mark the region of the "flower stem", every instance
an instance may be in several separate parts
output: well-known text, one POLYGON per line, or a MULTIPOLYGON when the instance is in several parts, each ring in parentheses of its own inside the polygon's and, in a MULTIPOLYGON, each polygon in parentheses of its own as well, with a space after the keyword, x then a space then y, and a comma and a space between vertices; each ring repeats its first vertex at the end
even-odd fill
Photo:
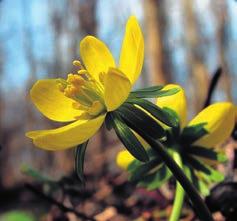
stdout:
POLYGON ((186 192, 188 196, 192 202, 195 209, 197 216, 201 219, 199 220, 208 221, 214 221, 210 212, 203 200, 193 185, 189 180, 184 173, 167 152, 165 149, 164 145, 158 141, 154 139, 143 131, 137 127, 133 128, 138 134, 146 140, 153 149, 157 151, 157 152, 164 161, 167 166, 171 171, 175 177, 179 182, 182 186, 186 192))
MULTIPOLYGON (((183 188, 177 180, 176 184, 176 188, 175 197, 174 201, 171 215, 169 219, 169 221, 178 221, 180 216, 184 199, 184 197, 185 193, 183 188)), ((182 169, 183 165, 182 160, 179 153, 175 151, 174 153, 173 151, 173 158, 180 168, 182 169)))

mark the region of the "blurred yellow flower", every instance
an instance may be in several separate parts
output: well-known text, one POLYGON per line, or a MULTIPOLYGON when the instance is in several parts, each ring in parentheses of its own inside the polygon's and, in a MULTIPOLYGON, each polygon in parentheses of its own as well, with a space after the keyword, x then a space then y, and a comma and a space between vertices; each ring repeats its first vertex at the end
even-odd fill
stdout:
POLYGON ((179 87, 180 91, 173 96, 169 96, 167 102, 164 102, 165 97, 157 99, 157 105, 161 107, 168 107, 174 110, 178 115, 180 120, 180 124, 187 127, 196 125, 202 123, 206 123, 204 126, 208 133, 196 141, 193 145, 198 145, 211 148, 215 146, 224 142, 230 135, 234 127, 235 117, 235 108, 233 104, 229 102, 218 102, 210 105, 204 109, 199 113, 186 125, 187 119, 186 97, 183 88, 177 85, 168 85, 163 89, 179 87))
MULTIPOLYGON (((171 109, 176 112, 178 116, 180 121, 180 125, 181 129, 187 127, 197 125, 201 123, 206 123, 204 127, 207 133, 199 139, 195 141, 192 145, 200 146, 210 148, 212 148, 224 142, 230 136, 235 124, 236 111, 235 107, 232 103, 228 102, 221 102, 215 103, 211 105, 204 109, 198 114, 187 124, 187 107, 185 93, 182 87, 174 84, 170 84, 165 86, 162 90, 166 90, 174 88, 179 88, 180 90, 175 94, 170 96, 162 97, 158 98, 156 104, 160 107, 166 107, 171 109)), ((125 150, 120 152, 117 156, 117 163, 120 168, 125 169, 135 158, 132 156, 125 150)))
POLYGON ((66 79, 50 79, 40 80, 35 83, 30 91, 31 99, 39 111, 47 117, 52 120, 60 122, 73 122, 65 126, 56 129, 32 131, 26 133, 26 136, 32 139, 34 144, 41 148, 49 150, 59 150, 73 147, 84 142, 94 135, 103 123, 107 112, 113 111, 119 107, 127 98, 133 85, 139 76, 143 65, 144 55, 144 39, 139 25, 135 17, 131 16, 127 21, 125 33, 121 51, 119 64, 117 67, 111 53, 104 43, 92 36, 88 36, 83 39, 80 44, 80 54, 85 67, 78 61, 74 61, 72 64, 78 68, 77 74, 70 73, 66 79))

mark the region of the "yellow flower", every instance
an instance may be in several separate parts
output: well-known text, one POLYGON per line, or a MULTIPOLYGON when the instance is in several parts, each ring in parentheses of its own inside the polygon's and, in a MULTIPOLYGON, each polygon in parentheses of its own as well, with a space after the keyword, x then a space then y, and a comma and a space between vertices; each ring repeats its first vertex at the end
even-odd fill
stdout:
POLYGON ((121 168, 125 170, 126 170, 129 165, 135 158, 126 150, 124 150, 120 151, 117 155, 116 160, 116 164, 121 168))
POLYGON ((180 124, 184 126, 193 126, 202 123, 206 123, 204 127, 208 133, 196 141, 193 145, 198 145, 211 148, 215 146, 224 142, 230 135, 234 127, 235 113, 235 109, 233 104, 229 102, 220 102, 210 105, 204 109, 199 113, 186 125, 186 118, 187 114, 186 103, 186 99, 184 91, 180 86, 176 85, 168 85, 163 89, 178 87, 180 88, 180 91, 174 95, 169 97, 165 104, 164 97, 157 100, 157 105, 161 107, 165 106, 170 108, 174 110, 178 115, 180 120, 180 124))
MULTIPOLYGON (((160 107, 166 107, 171 109, 176 112, 178 116, 180 121, 180 125, 181 129, 187 127, 197 125, 201 123, 206 123, 204 127, 207 133, 199 139, 195 141, 192 145, 205 147, 212 148, 222 143, 229 138, 234 127, 236 114, 235 113, 235 107, 232 103, 228 102, 223 102, 215 103, 202 110, 202 111, 187 124, 187 110, 186 99, 184 91, 179 85, 170 84, 165 86, 162 90, 165 90, 175 88, 180 88, 179 92, 171 96, 161 97, 157 99, 157 105, 160 107)), ((132 157, 126 150, 121 152, 117 156, 117 165, 126 170, 127 166, 136 158, 132 157)))
POLYGON ((28 132, 26 136, 33 139, 33 143, 38 147, 49 150, 58 150, 73 147, 84 142, 96 133, 103 123, 107 112, 116 110, 127 98, 133 85, 139 76, 142 68, 144 56, 144 39, 139 25, 136 18, 132 16, 127 21, 125 33, 121 51, 119 64, 117 67, 111 53, 104 43, 92 36, 88 36, 83 39, 80 44, 80 52, 81 58, 85 67, 78 61, 72 62, 78 69, 77 73, 70 73, 66 79, 47 79, 37 81, 33 86, 30 92, 31 98, 38 110, 47 117, 52 120, 60 122, 73 122, 65 126, 56 129, 33 131, 28 132))

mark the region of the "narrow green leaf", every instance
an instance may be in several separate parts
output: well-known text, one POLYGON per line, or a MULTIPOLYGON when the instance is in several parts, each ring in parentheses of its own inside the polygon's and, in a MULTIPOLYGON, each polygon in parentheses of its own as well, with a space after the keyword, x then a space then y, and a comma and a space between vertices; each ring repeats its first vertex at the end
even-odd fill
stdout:
POLYGON ((206 183, 199 179, 195 174, 193 169, 190 169, 190 175, 192 182, 197 189, 201 194, 205 196, 209 194, 210 190, 209 192, 209 188, 206 183))
POLYGON ((108 130, 111 130, 113 127, 113 122, 111 117, 106 117, 105 120, 105 125, 108 130))
POLYGON ((83 184, 85 180, 84 177, 84 161, 86 149, 88 142, 87 140, 86 142, 85 142, 81 144, 76 147, 75 162, 75 169, 78 176, 78 177, 83 184))
POLYGON ((190 165, 191 163, 192 167, 198 171, 202 171, 202 172, 207 174, 210 175, 211 175, 211 171, 203 164, 198 160, 194 158, 193 157, 188 155, 186 158, 186 159, 189 163, 190 165))
POLYGON ((212 182, 211 181, 215 182, 219 182, 223 180, 224 179, 224 175, 218 171, 216 170, 215 170, 209 166, 204 164, 198 160, 190 156, 186 156, 188 157, 186 158, 190 165, 192 165, 193 168, 199 171, 203 172, 203 176, 205 177, 206 181, 212 182))
POLYGON ((177 127, 179 123, 178 121, 177 123, 177 119, 165 110, 162 109, 156 105, 151 102, 147 100, 141 99, 129 99, 128 98, 127 103, 135 104, 141 107, 148 112, 154 117, 158 120, 167 125, 168 126, 173 127, 177 127))
POLYGON ((20 167, 22 173, 26 175, 31 177, 37 181, 45 183, 52 184, 56 182, 56 181, 51 179, 50 177, 43 175, 40 171, 36 170, 28 165, 26 164, 21 165, 21 169, 20 167))
POLYGON ((149 92, 154 92, 162 90, 164 87, 165 86, 159 85, 155 86, 147 87, 145 88, 136 90, 131 93, 149 92))
POLYGON ((144 131, 150 136, 156 139, 158 139, 163 138, 166 134, 166 133, 163 127, 159 125, 159 123, 154 119, 142 110, 138 108, 137 109, 134 105, 127 103, 123 104, 118 110, 118 112, 123 119, 128 125, 130 127, 135 130, 137 129, 135 128, 139 128, 144 131))
POLYGON ((175 94, 181 90, 178 88, 173 88, 171 89, 158 91, 157 94, 156 98, 157 97, 160 98, 158 97, 170 96, 175 94))
POLYGON ((198 140, 199 139, 203 136, 207 134, 209 132, 203 127, 208 123, 199 123, 201 124, 191 125, 193 126, 188 126, 184 128, 181 137, 181 143, 186 144, 191 144, 198 140))
POLYGON ((186 148, 184 150, 186 154, 190 154, 201 157, 206 158, 208 159, 217 161, 222 163, 227 161, 227 158, 225 154, 223 153, 219 153, 215 151, 212 149, 199 146, 190 146, 186 148))
POLYGON ((1 214, 0 219, 0 221, 34 221, 37 219, 30 213, 22 210, 11 210, 13 211, 9 211, 1 214))
POLYGON ((161 158, 158 157, 154 159, 149 161, 150 162, 145 163, 141 163, 141 165, 136 167, 135 167, 132 171, 130 167, 131 176, 129 177, 130 181, 134 182, 138 181, 143 177, 149 172, 156 167, 158 167, 162 162, 161 158))
POLYGON ((210 191, 208 185, 206 183, 199 179, 198 182, 198 188, 202 195, 205 196, 209 195, 210 191))
POLYGON ((159 188, 170 178, 172 174, 167 167, 163 164, 157 171, 142 178, 142 179, 138 184, 138 186, 142 187, 146 187, 149 190, 154 190, 159 188))
POLYGON ((135 160, 132 161, 128 166, 127 170, 130 174, 131 173, 137 169, 139 167, 144 164, 144 163, 140 161, 135 159, 135 160))
POLYGON ((207 166, 211 172, 211 175, 203 174, 203 176, 206 182, 212 183, 213 182, 220 182, 224 180, 225 176, 220 172, 219 171, 212 168, 208 166, 207 166))
POLYGON ((179 90, 179 88, 175 88, 167 90, 162 90, 163 86, 154 86, 152 87, 146 88, 134 91, 130 93, 129 97, 132 98, 156 98, 160 97, 169 96, 174 94, 178 92, 179 90))
POLYGON ((173 110, 172 109, 167 107, 163 107, 162 110, 170 119, 174 119, 172 120, 174 121, 176 126, 173 128, 176 128, 177 129, 179 125, 180 121, 178 114, 173 110))
POLYGON ((137 159, 144 162, 148 161, 149 159, 148 155, 146 151, 142 145, 130 129, 124 122, 119 115, 114 112, 113 113, 107 114, 106 118, 107 117, 111 118, 111 122, 113 122, 113 127, 117 135, 120 140, 131 154, 137 159))
MULTIPOLYGON (((141 166, 145 164, 147 164, 136 159, 132 161, 128 166, 127 170, 129 173, 133 173, 133 171, 134 171, 141 166)), ((157 154, 158 153, 151 148, 148 148, 146 151, 148 155, 150 160, 149 162, 156 159, 158 160, 161 157, 157 154)))

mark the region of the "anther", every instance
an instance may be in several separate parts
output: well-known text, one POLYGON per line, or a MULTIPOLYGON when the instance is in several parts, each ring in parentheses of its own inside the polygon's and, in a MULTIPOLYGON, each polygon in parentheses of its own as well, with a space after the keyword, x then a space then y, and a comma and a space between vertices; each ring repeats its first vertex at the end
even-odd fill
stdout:
POLYGON ((84 69, 80 70, 77 72, 79 75, 88 75, 88 71, 84 69))
POLYGON ((84 84, 85 80, 80 76, 76 74, 70 74, 72 73, 68 74, 67 82, 70 84, 72 84, 76 86, 80 86, 84 84))
POLYGON ((78 60, 74 60, 72 64, 75 66, 79 67, 79 69, 84 69, 84 68, 80 61, 78 60))

